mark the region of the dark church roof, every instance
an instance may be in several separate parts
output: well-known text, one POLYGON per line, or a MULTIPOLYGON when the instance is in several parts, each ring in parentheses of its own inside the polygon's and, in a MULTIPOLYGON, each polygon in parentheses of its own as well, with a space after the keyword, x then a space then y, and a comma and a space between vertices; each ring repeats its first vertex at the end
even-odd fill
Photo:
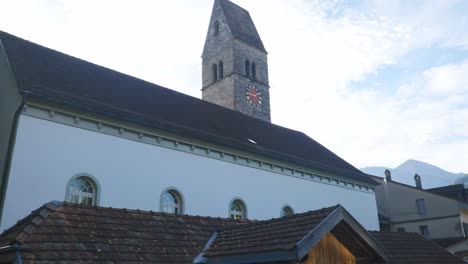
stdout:
MULTIPOLYGON (((251 247, 250 253, 256 250, 279 252, 277 244, 284 248, 305 243, 310 239, 320 239, 324 235, 313 232, 319 228, 330 225, 330 220, 342 206, 336 206, 265 221, 252 221, 170 214, 148 211, 108 208, 92 206, 85 206, 60 202, 51 202, 41 207, 0 235, 0 258, 7 256, 8 252, 19 248, 25 263, 41 262, 54 263, 76 262, 137 263, 192 263, 207 246, 223 245, 223 249, 238 256, 252 257, 243 253, 247 247, 251 247), (309 231, 311 236, 302 236, 309 231), (301 241, 296 241, 300 238, 306 238, 301 241)), ((399 233, 365 232, 385 248, 387 263, 465 263, 435 244, 414 233, 399 233)), ((343 234, 347 233, 356 229, 349 228, 343 234)), ((209 258, 209 248, 204 254, 209 258)), ((345 240, 337 235, 340 242, 345 240)), ((353 245, 358 246, 359 243, 349 243, 353 245)), ((14 258, 16 254, 10 254, 14 258)))
POLYGON ((266 52, 266 51, 252 19, 248 11, 237 5, 233 3, 228 0, 218 0, 226 17, 226 21, 233 37, 238 39, 262 51, 266 52))
POLYGON ((161 129, 189 137, 277 159, 298 165, 331 172, 366 183, 375 184, 374 180, 351 165, 320 144, 303 133, 260 120, 178 92, 76 58, 41 46, 0 31, 0 39, 16 78, 20 91, 27 100, 31 98, 52 104, 93 114, 100 115, 153 128, 161 129), (257 143, 252 143, 249 139, 257 143))

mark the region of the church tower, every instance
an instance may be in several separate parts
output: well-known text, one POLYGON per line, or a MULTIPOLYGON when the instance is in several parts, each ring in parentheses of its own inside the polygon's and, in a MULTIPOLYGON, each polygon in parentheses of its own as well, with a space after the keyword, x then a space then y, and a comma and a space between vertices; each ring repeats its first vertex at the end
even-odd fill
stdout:
POLYGON ((270 102, 267 57, 267 53, 248 11, 227 0, 215 0, 202 56, 202 99, 220 105, 263 120, 270 122, 270 102))

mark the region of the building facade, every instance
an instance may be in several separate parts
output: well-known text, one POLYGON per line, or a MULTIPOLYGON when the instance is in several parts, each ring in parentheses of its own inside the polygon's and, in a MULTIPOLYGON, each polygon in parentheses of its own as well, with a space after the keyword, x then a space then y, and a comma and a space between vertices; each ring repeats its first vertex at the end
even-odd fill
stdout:
POLYGON ((443 196, 415 187, 388 180, 381 179, 381 184, 376 189, 376 196, 379 213, 389 219, 389 231, 415 232, 425 236, 431 239, 454 237, 465 237, 464 225, 466 223, 466 209, 468 209, 468 203, 443 196))
POLYGON ((468 203, 463 199, 457 199, 464 197, 459 193, 465 193, 454 191, 459 190, 459 186, 450 186, 426 190, 422 189, 422 180, 419 175, 415 175, 415 187, 392 181, 389 171, 385 180, 377 177, 375 178, 382 183, 376 189, 376 196, 379 215, 380 230, 399 232, 414 232, 434 241, 452 253, 468 261, 468 245, 466 242, 466 235, 468 231, 468 203))
POLYGON ((0 31, 0 94, 3 127, 0 142, 2 159, 1 204, 1 229, 7 228, 36 208, 52 200, 63 200, 74 203, 158 211, 169 213, 252 219, 265 219, 340 204, 344 206, 366 229, 378 230, 377 210, 374 190, 377 183, 372 179, 303 133, 272 124, 270 118, 266 53, 248 12, 227 0, 216 0, 214 6, 203 56, 203 101, 29 42, 0 31), (244 38, 246 32, 234 30, 246 26, 255 35, 244 38))

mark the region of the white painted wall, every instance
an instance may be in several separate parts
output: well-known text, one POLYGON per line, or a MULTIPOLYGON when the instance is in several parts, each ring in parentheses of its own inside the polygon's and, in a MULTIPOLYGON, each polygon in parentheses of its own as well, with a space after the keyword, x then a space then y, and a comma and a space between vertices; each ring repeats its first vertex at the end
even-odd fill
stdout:
POLYGON ((174 150, 159 147, 26 116, 22 116, 20 120, 2 222, 1 229, 7 228, 44 203, 54 200, 64 201, 67 182, 76 174, 87 173, 97 178, 101 187, 100 206, 149 210, 159 210, 159 200, 161 192, 167 187, 174 186, 181 190, 185 199, 185 214, 228 217, 228 205, 233 197, 240 197, 247 203, 249 219, 267 219, 279 216, 281 207, 285 204, 291 205, 296 213, 330 206, 340 203, 366 228, 372 230, 378 230, 377 210, 374 194, 334 186, 287 176, 280 174, 174 150))

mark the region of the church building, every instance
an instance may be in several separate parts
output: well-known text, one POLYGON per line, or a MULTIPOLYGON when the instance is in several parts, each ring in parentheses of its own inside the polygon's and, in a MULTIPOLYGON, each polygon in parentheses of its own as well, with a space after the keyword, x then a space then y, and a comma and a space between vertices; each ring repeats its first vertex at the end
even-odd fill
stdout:
POLYGON ((7 229, 34 210, 51 201, 64 201, 70 204, 133 209, 169 213, 240 219, 265 220, 340 204, 367 230, 378 230, 378 216, 374 191, 377 184, 374 180, 302 132, 283 127, 271 122, 267 51, 248 11, 227 0, 215 0, 202 55, 201 100, 39 45, 0 31, 0 230, 7 229))

